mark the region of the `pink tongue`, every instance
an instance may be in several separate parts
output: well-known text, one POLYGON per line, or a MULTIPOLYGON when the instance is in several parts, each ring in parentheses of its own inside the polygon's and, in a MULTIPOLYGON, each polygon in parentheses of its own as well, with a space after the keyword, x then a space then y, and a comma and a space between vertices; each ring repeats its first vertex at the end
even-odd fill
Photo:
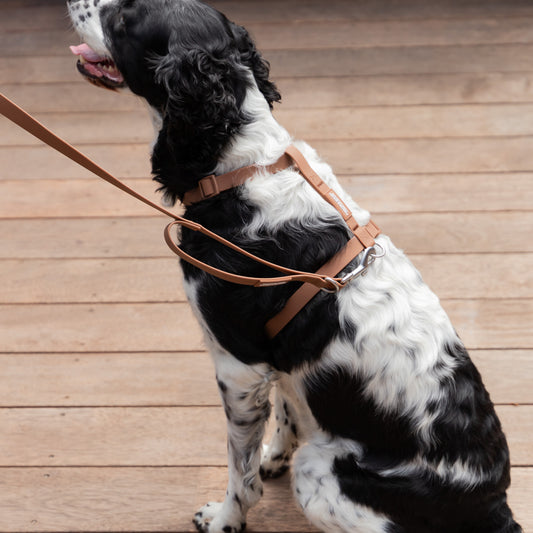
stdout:
POLYGON ((99 55, 88 46, 88 45, 84 43, 77 46, 70 46, 71 52, 75 55, 80 55, 86 60, 90 62, 99 62, 105 60, 105 58, 99 55))

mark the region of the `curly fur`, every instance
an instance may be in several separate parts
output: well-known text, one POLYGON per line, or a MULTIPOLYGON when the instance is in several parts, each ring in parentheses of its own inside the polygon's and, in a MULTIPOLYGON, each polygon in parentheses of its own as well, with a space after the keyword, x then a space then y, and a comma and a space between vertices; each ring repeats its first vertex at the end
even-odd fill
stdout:
MULTIPOLYGON (((337 294, 319 293, 273 341, 266 336, 263 325, 282 308, 298 284, 259 289, 233 285, 212 277, 187 264, 182 264, 187 295, 205 334, 205 341, 212 355, 228 426, 228 490, 224 502, 206 504, 193 518, 200 532, 235 533, 245 529, 247 511, 261 498, 263 478, 280 476, 291 464, 295 497, 311 522, 326 532, 467 533, 520 533, 506 501, 510 461, 505 437, 483 382, 439 302, 401 251, 384 234, 377 238, 386 255, 373 264, 365 278, 359 278, 337 294), (269 444, 261 447, 265 425, 271 413, 269 394, 275 385, 276 429, 269 444)), ((187 208, 186 216, 267 260, 303 270, 314 271, 345 244, 350 233, 338 213, 309 187, 291 167, 272 175, 259 168, 275 161, 293 140, 271 115, 271 107, 281 97, 269 77, 269 68, 246 31, 198 0, 69 0, 69 7, 75 27, 90 48, 113 59, 130 89, 148 102, 159 130, 152 154, 153 175, 168 201, 175 202, 202 177, 256 163, 258 170, 244 185, 187 208)), ((181 236, 182 247, 190 254, 216 267, 251 276, 271 276, 273 272, 185 228, 181 236)), ((344 193, 330 167, 306 143, 296 143, 316 172, 344 198, 360 225, 368 221, 370 215, 344 193)))

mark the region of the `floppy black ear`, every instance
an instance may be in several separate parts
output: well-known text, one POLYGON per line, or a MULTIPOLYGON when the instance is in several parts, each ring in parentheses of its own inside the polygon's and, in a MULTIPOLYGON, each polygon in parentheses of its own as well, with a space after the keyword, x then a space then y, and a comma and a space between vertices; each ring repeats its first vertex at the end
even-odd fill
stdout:
POLYGON ((231 138, 248 119, 241 110, 242 105, 249 82, 249 75, 241 63, 237 52, 220 51, 220 56, 199 47, 175 53, 171 50, 159 62, 155 70, 156 82, 160 84, 168 96, 163 108, 163 125, 152 154, 152 166, 155 180, 161 183, 167 200, 174 201, 195 185, 200 178, 212 172, 224 148, 231 138))
POLYGON ((230 23, 232 32, 240 54, 242 63, 249 67, 252 71, 258 87, 263 94, 272 110, 273 103, 281 101, 281 96, 275 84, 269 79, 270 71, 270 64, 261 55, 258 51, 251 37, 245 28, 234 23, 230 23))

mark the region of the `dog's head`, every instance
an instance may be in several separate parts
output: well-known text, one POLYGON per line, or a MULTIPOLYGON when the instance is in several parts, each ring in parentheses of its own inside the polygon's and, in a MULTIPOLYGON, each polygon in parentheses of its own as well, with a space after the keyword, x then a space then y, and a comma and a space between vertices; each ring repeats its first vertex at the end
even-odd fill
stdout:
POLYGON ((245 29, 231 22, 218 11, 197 0, 68 0, 69 13, 83 43, 70 49, 79 56, 78 71, 95 85, 113 89, 126 87, 146 100, 161 118, 162 126, 152 154, 153 171, 167 198, 173 201, 196 184, 198 179, 212 172, 224 148, 241 127, 252 119, 243 111, 242 106, 248 88, 255 83, 270 106, 281 99, 277 89, 269 79, 269 65, 262 58, 245 29))

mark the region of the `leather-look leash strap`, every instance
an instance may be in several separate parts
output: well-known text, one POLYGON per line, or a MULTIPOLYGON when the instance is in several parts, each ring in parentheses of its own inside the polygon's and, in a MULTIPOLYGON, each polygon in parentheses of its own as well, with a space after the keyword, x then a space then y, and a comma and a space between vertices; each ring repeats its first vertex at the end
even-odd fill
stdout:
POLYGON ((302 272, 271 263, 252 254, 230 242, 200 225, 173 213, 156 204, 135 191, 97 165, 91 160, 68 143, 61 139, 7 98, 0 93, 0 113, 42 141, 111 184, 174 220, 165 230, 165 239, 170 248, 182 259, 215 276, 229 282, 260 287, 264 287, 296 281, 309 283, 320 289, 331 290, 337 290, 342 279, 332 279, 328 276, 315 273, 302 272), (194 231, 198 231, 259 263, 287 275, 269 278, 255 278, 238 275, 217 269, 192 257, 175 244, 170 235, 170 228, 177 224, 186 227, 194 231))
POLYGON ((257 257, 220 236, 189 220, 181 219, 167 225, 164 232, 165 240, 170 249, 187 262, 216 277, 237 284, 258 287, 268 287, 293 282, 310 283, 318 289, 336 291, 336 282, 340 283, 340 279, 330 279, 325 275, 314 273, 299 271, 278 265, 257 257), (193 230, 199 231, 208 237, 241 254, 265 266, 286 274, 285 276, 262 278, 243 276, 221 270, 206 264, 184 252, 174 241, 171 232, 172 226, 178 224, 193 230))

